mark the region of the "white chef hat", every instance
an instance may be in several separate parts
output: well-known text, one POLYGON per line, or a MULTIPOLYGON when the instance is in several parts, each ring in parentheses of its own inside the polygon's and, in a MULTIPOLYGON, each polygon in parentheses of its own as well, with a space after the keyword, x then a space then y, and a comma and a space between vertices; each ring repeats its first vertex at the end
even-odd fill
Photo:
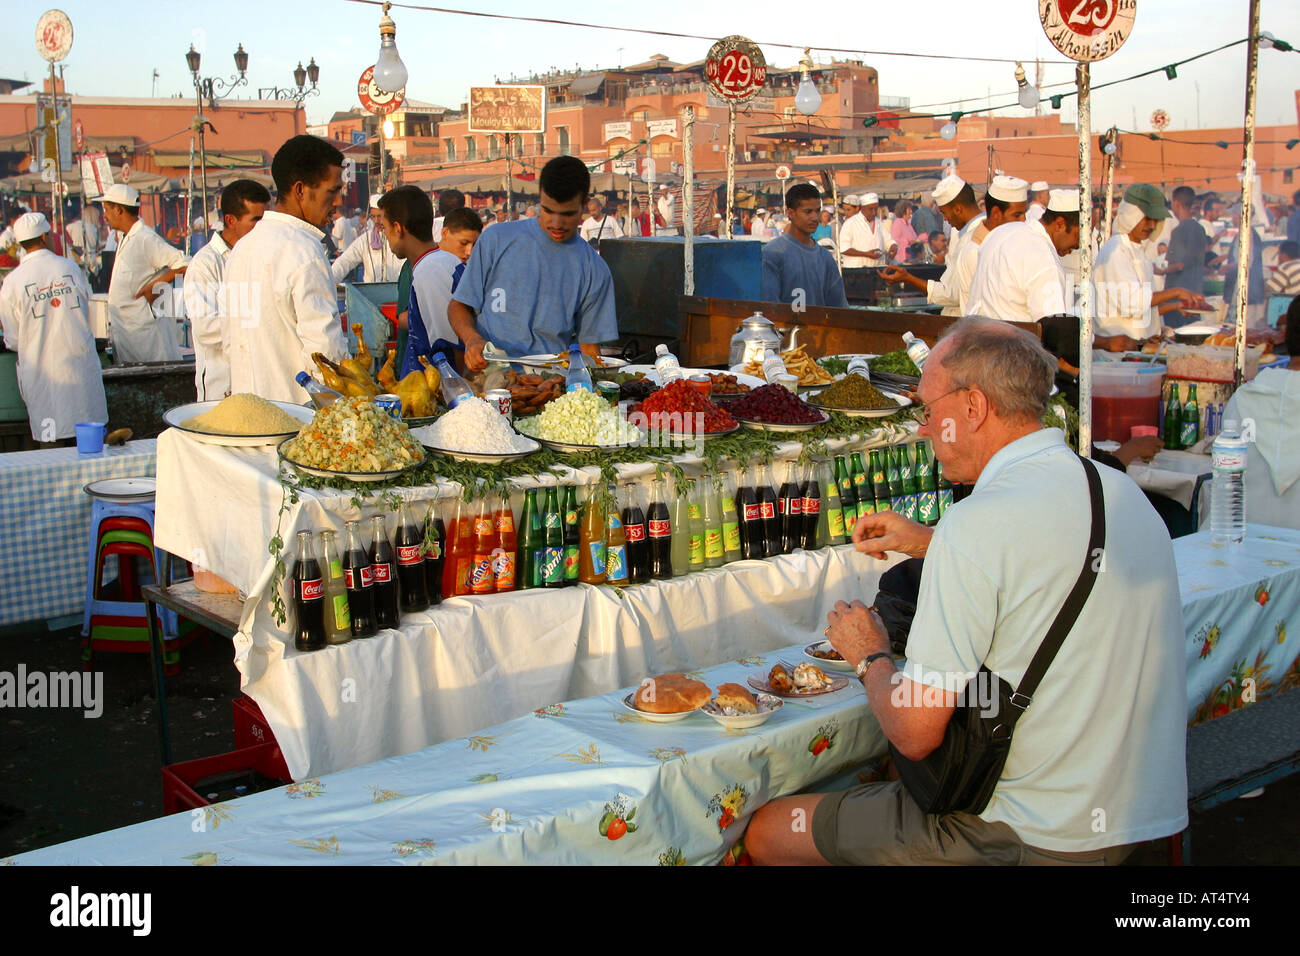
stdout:
POLYGON ((877 194, 873 192, 868 192, 862 198, 861 206, 877 205, 879 202, 879 198, 877 194))
POLYGON ((370 195, 369 206, 370 209, 375 209, 379 208, 379 202, 383 194, 379 193, 375 193, 370 195))
POLYGON ((28 212, 19 217, 14 223, 13 230, 16 241, 21 243, 34 239, 39 236, 50 232, 50 226, 45 216, 38 212, 28 212))
POLYGON ((1038 180, 1032 183, 1029 188, 1030 192, 1036 193, 1050 190, 1050 185, 1045 181, 1038 180))
POLYGON ((116 204, 129 207, 135 207, 139 206, 140 193, 128 184, 112 184, 96 201, 116 204))
POLYGON ((965 181, 956 175, 950 175, 940 180, 931 195, 939 205, 946 205, 954 200, 967 185, 965 181))
POLYGON ((1026 201, 1027 197, 1028 184, 1025 180, 1010 176, 1000 175, 994 178, 988 189, 988 194, 993 198, 1003 202, 1013 203, 1026 201))
POLYGON ((1080 198, 1078 190, 1070 189, 1051 189, 1050 196, 1046 209, 1050 211, 1067 213, 1080 211, 1080 198))

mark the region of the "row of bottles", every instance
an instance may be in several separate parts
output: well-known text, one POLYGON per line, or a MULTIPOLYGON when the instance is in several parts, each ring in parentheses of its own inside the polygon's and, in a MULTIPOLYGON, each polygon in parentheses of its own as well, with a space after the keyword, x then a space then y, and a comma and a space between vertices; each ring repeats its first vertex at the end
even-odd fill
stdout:
POLYGON ((909 519, 933 527, 953 500, 952 486, 943 476, 941 464, 932 457, 927 442, 915 443, 915 459, 910 446, 900 445, 871 450, 864 469, 861 453, 835 457, 834 477, 839 492, 845 527, 851 529, 857 518, 889 510, 899 512, 909 519))

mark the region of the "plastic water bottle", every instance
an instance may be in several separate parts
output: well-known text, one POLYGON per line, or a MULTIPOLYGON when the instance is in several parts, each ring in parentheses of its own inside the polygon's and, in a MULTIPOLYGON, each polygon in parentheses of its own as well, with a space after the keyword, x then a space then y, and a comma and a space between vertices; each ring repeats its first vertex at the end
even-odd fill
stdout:
POLYGON ((666 344, 662 343, 656 346, 656 357, 654 365, 661 386, 665 386, 672 381, 684 378, 678 359, 668 349, 666 344))
POLYGON ((769 349, 765 351, 762 366, 763 377, 768 384, 774 384, 777 380, 777 376, 787 374, 783 359, 773 350, 769 349))
POLYGON ((1212 445, 1212 463, 1211 540, 1213 544, 1239 544, 1244 540, 1246 505, 1244 487, 1244 476, 1246 468, 1247 444, 1241 437, 1239 422, 1228 419, 1212 445))
POLYGON ((851 375, 855 374, 870 382, 871 378, 869 365, 867 359, 857 356, 850 360, 847 369, 846 374, 851 375))
POLYGON ((569 365, 566 377, 566 392, 572 392, 581 390, 594 391, 592 380, 586 365, 586 359, 578 344, 574 344, 569 347, 568 361, 569 365))
POLYGON ((339 393, 317 382, 306 371, 300 371, 295 377, 296 381, 307 391, 317 408, 325 408, 344 397, 339 393))
POLYGON ((909 331, 902 334, 902 338, 905 344, 907 353, 917 367, 921 370, 931 350, 924 341, 916 337, 909 331))
POLYGON ((437 352, 431 357, 441 376, 441 390, 444 401, 449 409, 455 408, 459 403, 474 396, 472 388, 452 367, 442 352, 437 352))

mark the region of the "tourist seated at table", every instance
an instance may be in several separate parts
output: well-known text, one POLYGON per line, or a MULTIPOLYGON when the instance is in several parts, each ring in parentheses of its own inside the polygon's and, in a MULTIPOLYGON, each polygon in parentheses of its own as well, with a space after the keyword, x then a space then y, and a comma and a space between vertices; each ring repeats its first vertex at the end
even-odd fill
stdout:
MULTIPOLYGON (((1014 728, 1008 755, 988 803, 976 812, 925 813, 901 781, 871 783, 829 794, 804 794, 775 800, 756 811, 744 839, 754 862, 817 864, 1116 864, 1138 843, 1180 832, 1187 824, 1185 640, 1173 548, 1158 518, 1133 482, 1109 469, 1097 468, 1104 518, 1104 572, 1092 575, 1091 591, 1014 728)), ((940 749, 959 700, 982 666, 1016 687, 1075 582, 1088 582, 1091 510, 1086 465, 1065 443, 1059 430, 1041 427, 1056 363, 1031 335, 1006 323, 974 317, 955 323, 930 353, 918 389, 923 410, 919 435, 930 437, 948 480, 976 485, 932 530, 891 511, 859 519, 852 535, 857 549, 879 559, 888 551, 925 558, 916 609, 900 671, 880 617, 860 601, 836 603, 826 636, 863 683, 874 718, 899 756, 917 762, 940 749)))
POLYGON ((1245 486, 1246 514, 1248 522, 1290 528, 1300 528, 1300 297, 1288 309, 1286 343, 1290 359, 1287 368, 1268 368, 1261 370, 1255 379, 1239 388, 1225 406, 1224 421, 1234 420, 1253 431, 1253 440, 1248 440, 1245 486))

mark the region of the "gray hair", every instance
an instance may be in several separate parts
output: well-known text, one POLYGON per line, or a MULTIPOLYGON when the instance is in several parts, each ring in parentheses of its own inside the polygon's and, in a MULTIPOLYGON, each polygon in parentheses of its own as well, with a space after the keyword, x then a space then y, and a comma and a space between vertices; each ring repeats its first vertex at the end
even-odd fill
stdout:
POLYGON ((950 376, 953 387, 978 387, 988 398, 993 411, 1000 417, 1011 421, 1037 422, 1044 416, 1057 369, 1057 361, 1033 335, 1006 322, 978 316, 968 316, 951 325, 939 341, 948 343, 939 361, 950 376))

